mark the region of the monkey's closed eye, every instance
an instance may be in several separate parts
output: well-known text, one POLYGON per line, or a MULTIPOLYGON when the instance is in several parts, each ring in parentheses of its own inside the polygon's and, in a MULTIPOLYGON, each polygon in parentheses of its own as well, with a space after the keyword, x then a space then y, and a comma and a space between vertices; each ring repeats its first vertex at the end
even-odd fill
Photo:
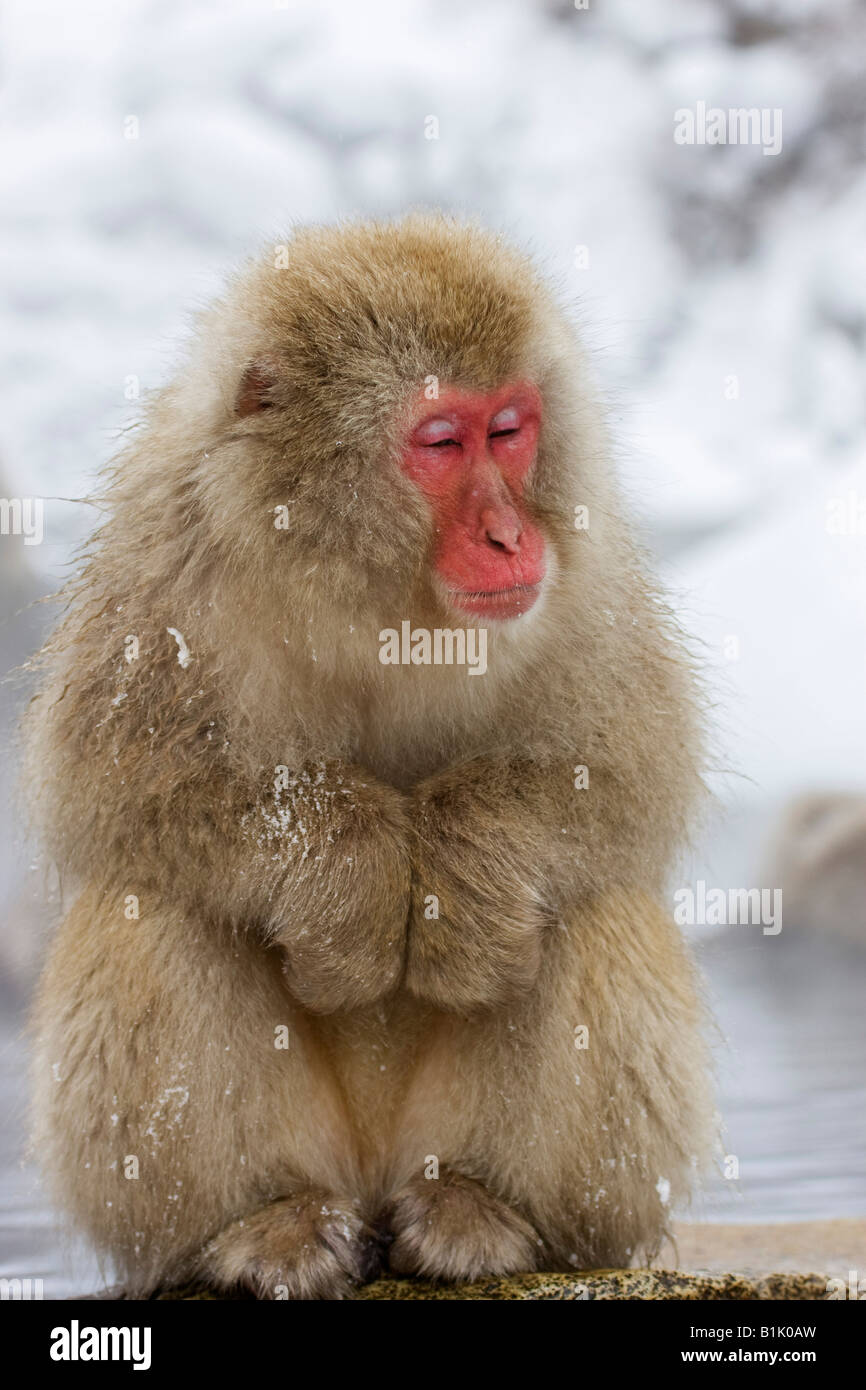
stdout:
POLYGON ((458 441, 451 438, 447 438, 430 443, 427 447, 432 448, 440 448, 450 446, 458 447, 458 441))
POLYGON ((491 431, 488 437, 492 439, 504 437, 517 434, 519 431, 519 427, 515 426, 509 428, 491 431))

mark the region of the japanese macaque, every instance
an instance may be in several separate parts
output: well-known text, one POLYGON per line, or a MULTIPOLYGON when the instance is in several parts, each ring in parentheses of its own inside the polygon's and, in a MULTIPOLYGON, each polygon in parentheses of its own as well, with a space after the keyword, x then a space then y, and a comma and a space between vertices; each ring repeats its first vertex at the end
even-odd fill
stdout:
POLYGON ((485 232, 421 214, 398 222, 301 231, 277 254, 244 270, 204 318, 177 380, 157 394, 104 491, 106 517, 68 594, 67 614, 43 654, 45 681, 31 707, 29 743, 48 835, 69 898, 36 1003, 36 1144, 61 1204, 136 1294, 188 1278, 268 1298, 342 1298, 379 1268, 458 1281, 499 1273, 621 1265, 651 1256, 713 1141, 713 1118, 693 971, 663 896, 700 784, 696 709, 689 664, 630 538, 588 369, 551 294, 528 261, 485 232), (467 635, 486 642, 483 673, 459 661, 467 635), (402 635, 400 660, 384 659, 389 633, 402 635))
POLYGON ((840 936, 859 946, 866 943, 866 799, 859 793, 831 792, 809 792, 795 799, 785 808, 766 853, 762 874, 763 880, 778 884, 784 901, 786 931, 797 933, 802 929, 840 936))

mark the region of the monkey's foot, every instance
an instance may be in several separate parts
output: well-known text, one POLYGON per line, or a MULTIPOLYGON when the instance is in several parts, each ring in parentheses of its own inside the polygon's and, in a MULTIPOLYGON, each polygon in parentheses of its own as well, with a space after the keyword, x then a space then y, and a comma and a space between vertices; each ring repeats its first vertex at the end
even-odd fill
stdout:
POLYGON ((484 1276, 535 1270, 541 1248, 539 1237, 530 1224, 479 1183, 444 1167, 438 1179, 415 1178, 392 1200, 391 1227, 394 1239, 389 1252, 390 1269, 397 1274, 415 1274, 452 1281, 472 1281, 484 1276))
POLYGON ((377 1240, 351 1199, 337 1198, 321 1189, 307 1189, 277 1201, 228 1226, 203 1250, 200 1271, 210 1285, 225 1290, 240 1286, 253 1292, 259 1299, 340 1300, 351 1296, 352 1286, 376 1275, 378 1262, 377 1240))

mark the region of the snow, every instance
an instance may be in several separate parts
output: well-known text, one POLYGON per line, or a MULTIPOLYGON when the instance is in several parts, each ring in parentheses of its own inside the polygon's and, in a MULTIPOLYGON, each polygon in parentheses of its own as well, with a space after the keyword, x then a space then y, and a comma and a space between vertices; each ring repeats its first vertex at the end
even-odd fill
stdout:
POLYGON ((178 651, 177 659, 180 666, 184 669, 188 667, 192 659, 188 646, 185 639, 178 629, 169 626, 166 630, 174 639, 177 645, 178 651))
POLYGON ((725 692, 719 715, 719 756, 727 768, 746 770, 759 786, 787 796, 803 786, 862 786, 866 771, 866 718, 864 712, 866 689, 866 525, 859 535, 828 532, 828 504, 852 491, 866 503, 866 466, 857 458, 849 466, 765 503, 750 525, 740 529, 735 550, 726 536, 705 544, 687 564, 692 603, 700 603, 692 627, 698 626, 705 641, 711 689, 725 692), (739 651, 734 660, 725 659, 725 637, 737 637, 739 651))

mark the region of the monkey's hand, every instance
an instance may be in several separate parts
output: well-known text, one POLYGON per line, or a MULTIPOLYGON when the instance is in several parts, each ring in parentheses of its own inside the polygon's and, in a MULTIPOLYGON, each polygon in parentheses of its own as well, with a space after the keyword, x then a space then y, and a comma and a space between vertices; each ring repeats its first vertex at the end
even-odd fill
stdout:
POLYGON ((446 1009, 464 1012, 500 1004, 530 990, 538 972, 544 935, 557 918, 548 901, 545 867, 548 858, 545 830, 533 818, 519 791, 520 779, 512 769, 476 760, 431 778, 415 788, 413 803, 413 880, 405 987, 446 1009))
POLYGON ((280 883, 271 900, 267 938, 284 949, 286 975, 291 991, 309 1011, 326 1013, 353 1008, 380 999, 396 985, 403 968, 411 880, 408 804, 404 795, 356 767, 332 763, 277 782, 274 804, 256 809, 258 852, 281 863, 280 883))

